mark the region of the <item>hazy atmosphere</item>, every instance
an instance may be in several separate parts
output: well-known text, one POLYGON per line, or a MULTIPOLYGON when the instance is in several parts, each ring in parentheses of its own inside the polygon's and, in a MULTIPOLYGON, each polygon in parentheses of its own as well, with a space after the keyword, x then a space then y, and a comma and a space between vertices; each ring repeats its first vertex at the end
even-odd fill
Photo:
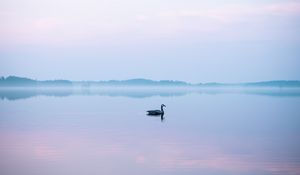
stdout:
POLYGON ((103 80, 116 79, 144 78, 157 80, 164 79, 173 79, 191 82, 241 82, 286 79, 292 80, 300 79, 299 65, 300 49, 300 1, 284 0, 247 0, 243 1, 231 0, 226 1, 218 0, 205 1, 193 0, 169 0, 84 0, 1 0, 0 5, 0 75, 4 76, 13 75, 28 77, 35 79, 103 80))
POLYGON ((207 175, 300 175, 300 170, 300 19, 300 0, 36 0, 0 0, 0 175, 7 175, 207 175))

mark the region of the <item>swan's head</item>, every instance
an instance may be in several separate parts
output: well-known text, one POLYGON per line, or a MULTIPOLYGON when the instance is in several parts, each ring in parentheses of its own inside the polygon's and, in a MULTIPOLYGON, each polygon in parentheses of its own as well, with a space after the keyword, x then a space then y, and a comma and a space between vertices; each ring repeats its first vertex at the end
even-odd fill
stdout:
POLYGON ((163 103, 161 106, 162 107, 166 107, 163 103))

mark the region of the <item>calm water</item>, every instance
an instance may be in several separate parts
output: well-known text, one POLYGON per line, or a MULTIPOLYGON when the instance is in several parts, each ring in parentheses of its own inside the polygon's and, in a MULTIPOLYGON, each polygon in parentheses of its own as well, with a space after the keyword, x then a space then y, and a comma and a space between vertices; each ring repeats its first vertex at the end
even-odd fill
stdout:
POLYGON ((200 90, 166 89, 126 89, 119 88, 95 90, 86 89, 72 90, 68 89, 10 90, 0 90, 0 175, 64 175, 69 174, 76 175, 123 174, 127 175, 154 174, 171 175, 192 174, 225 175, 240 174, 238 175, 300 174, 300 91, 296 90, 271 89, 255 90, 206 89, 200 90), (159 109, 161 102, 166 105, 164 118, 145 116, 145 111, 151 109, 159 109))

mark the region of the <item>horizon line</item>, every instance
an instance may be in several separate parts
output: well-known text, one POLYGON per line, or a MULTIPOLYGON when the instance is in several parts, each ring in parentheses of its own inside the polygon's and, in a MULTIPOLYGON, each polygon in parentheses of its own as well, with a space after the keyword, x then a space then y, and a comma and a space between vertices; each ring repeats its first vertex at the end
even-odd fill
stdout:
POLYGON ((36 81, 61 81, 80 82, 102 82, 117 81, 121 81, 140 80, 144 80, 157 82, 168 81, 179 82, 186 83, 191 85, 200 84, 208 84, 212 83, 225 84, 240 84, 255 83, 268 82, 289 81, 300 81, 300 79, 280 79, 264 80, 254 81, 236 82, 222 82, 214 81, 204 82, 200 82, 192 83, 188 81, 173 79, 160 79, 160 80, 144 78, 139 77, 139 78, 120 79, 116 79, 100 80, 76 80, 57 78, 59 79, 34 79, 29 77, 23 76, 10 75, 8 76, 0 76, 1 80, 3 78, 8 79, 6 78, 12 77, 28 79, 36 81))

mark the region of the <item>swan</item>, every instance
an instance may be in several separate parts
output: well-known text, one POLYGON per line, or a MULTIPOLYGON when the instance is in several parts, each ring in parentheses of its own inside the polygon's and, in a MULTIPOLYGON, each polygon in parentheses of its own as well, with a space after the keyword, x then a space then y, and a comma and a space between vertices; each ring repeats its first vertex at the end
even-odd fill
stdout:
POLYGON ((161 106, 161 110, 150 110, 146 111, 148 112, 148 115, 160 115, 164 114, 164 112, 163 107, 167 107, 163 104, 161 106))

